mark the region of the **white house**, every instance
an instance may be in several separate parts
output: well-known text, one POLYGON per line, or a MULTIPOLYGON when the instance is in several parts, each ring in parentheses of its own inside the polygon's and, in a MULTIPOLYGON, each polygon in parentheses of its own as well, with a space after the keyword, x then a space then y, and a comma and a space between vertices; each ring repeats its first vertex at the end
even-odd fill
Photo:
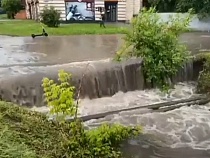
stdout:
POLYGON ((61 19, 64 21, 90 20, 95 21, 100 20, 100 14, 104 12, 107 21, 113 22, 122 21, 127 22, 125 21, 130 21, 135 14, 138 14, 139 11, 142 6, 142 0, 26 0, 27 5, 26 10, 28 19, 29 18, 34 19, 38 19, 38 15, 43 9, 45 7, 53 6, 53 7, 61 12, 61 19))

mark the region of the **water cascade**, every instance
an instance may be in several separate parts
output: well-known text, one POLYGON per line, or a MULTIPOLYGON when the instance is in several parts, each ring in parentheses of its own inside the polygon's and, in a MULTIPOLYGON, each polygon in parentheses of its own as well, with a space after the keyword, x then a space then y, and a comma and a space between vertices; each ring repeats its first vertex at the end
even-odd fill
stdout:
MULTIPOLYGON (((106 59, 106 60, 78 62, 60 65, 44 66, 30 66, 26 67, 22 66, 16 66, 8 68, 1 69, 3 76, 7 73, 7 77, 0 77, 0 95, 3 100, 11 101, 21 105, 32 106, 44 106, 43 97, 43 93, 42 89, 41 84, 43 77, 48 77, 55 80, 57 79, 57 74, 60 69, 64 69, 66 71, 71 73, 73 77, 72 83, 77 87, 81 79, 83 74, 86 74, 82 84, 81 99, 87 97, 91 99, 95 98, 99 98, 107 96, 111 96, 115 94, 120 91, 124 92, 138 90, 142 90, 148 88, 148 86, 145 82, 142 70, 142 61, 139 59, 131 59, 120 63, 113 61, 110 59, 106 59)), ((191 61, 186 63, 183 68, 179 71, 177 75, 172 78, 173 83, 176 83, 186 81, 192 81, 196 79, 198 75, 199 70, 203 66, 198 64, 191 61)))

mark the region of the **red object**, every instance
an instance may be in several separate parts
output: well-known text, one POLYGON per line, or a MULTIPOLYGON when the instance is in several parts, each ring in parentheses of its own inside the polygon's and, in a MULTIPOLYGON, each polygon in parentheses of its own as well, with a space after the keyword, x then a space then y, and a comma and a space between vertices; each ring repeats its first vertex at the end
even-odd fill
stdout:
POLYGON ((15 19, 23 19, 21 20, 26 19, 27 19, 26 15, 26 11, 24 10, 22 10, 15 15, 15 19))

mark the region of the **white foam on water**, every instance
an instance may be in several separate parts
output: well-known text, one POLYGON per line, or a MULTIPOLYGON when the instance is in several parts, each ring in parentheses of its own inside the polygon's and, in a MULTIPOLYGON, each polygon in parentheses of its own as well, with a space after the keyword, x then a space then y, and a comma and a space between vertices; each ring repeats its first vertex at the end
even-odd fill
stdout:
POLYGON ((79 107, 79 111, 81 115, 87 115, 105 112, 110 111, 139 106, 142 106, 154 103, 158 103, 166 101, 177 100, 183 98, 188 98, 192 96, 194 94, 195 86, 193 83, 187 83, 189 84, 184 83, 180 83, 176 85, 175 85, 174 89, 171 90, 169 94, 166 94, 157 89, 155 89, 127 92, 128 93, 119 92, 114 95, 115 96, 109 97, 99 98, 91 100, 89 99, 85 99, 81 100, 79 107))
MULTIPOLYGON (((183 98, 188 98, 194 95, 195 85, 194 83, 177 83, 179 84, 175 85, 174 89, 170 90, 170 94, 166 94, 157 89, 143 90, 132 91, 124 93, 123 92, 119 92, 114 95, 111 97, 106 97, 94 99, 90 100, 91 99, 84 99, 80 100, 79 105, 79 112, 81 116, 87 115, 101 113, 116 110, 134 107, 138 106, 142 106, 154 103, 158 103, 166 101, 177 100, 183 98)), ((33 107, 32 110, 33 110, 41 112, 46 112, 50 110, 46 107, 33 107)))
MULTIPOLYGON (((84 123, 90 127, 97 126, 104 122, 115 123, 121 123, 121 124, 134 126, 135 125, 142 125, 145 133, 154 135, 157 140, 161 141, 161 145, 173 148, 188 147, 195 149, 201 149, 203 150, 210 149, 210 112, 208 109, 210 105, 203 106, 193 105, 189 107, 183 107, 167 112, 160 112, 152 113, 147 109, 136 110, 124 112, 117 114, 108 116, 104 118, 96 120, 91 120, 84 123)), ((137 91, 130 92, 124 93, 120 92, 111 97, 107 97, 90 100, 86 99, 81 100, 79 107, 79 111, 81 115, 86 115, 99 113, 109 111, 127 108, 130 107, 139 106, 148 104, 180 99, 192 97, 194 95, 195 85, 193 84, 180 83, 175 86, 175 89, 171 90, 170 94, 168 95, 165 94, 156 89, 151 90, 137 91)), ((49 108, 43 107, 39 108, 33 108, 33 110, 43 112, 47 112, 49 108)))
POLYGON ((114 123, 118 122, 127 125, 133 125, 135 124, 142 125, 145 133, 155 135, 158 139, 162 141, 162 145, 168 146, 172 148, 190 147, 194 149, 198 149, 203 150, 210 149, 210 112, 209 110, 210 106, 205 106, 193 105, 189 107, 183 107, 167 112, 163 113, 149 113, 138 115, 137 112, 133 111, 133 115, 129 114, 128 115, 124 114, 115 115, 110 121, 110 122, 114 123))

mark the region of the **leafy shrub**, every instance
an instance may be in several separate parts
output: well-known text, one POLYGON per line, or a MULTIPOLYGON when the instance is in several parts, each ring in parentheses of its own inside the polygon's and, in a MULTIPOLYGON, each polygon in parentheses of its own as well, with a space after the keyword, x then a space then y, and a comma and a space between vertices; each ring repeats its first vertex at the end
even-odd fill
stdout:
POLYGON ((156 12, 154 8, 147 10, 144 7, 137 17, 133 18, 132 25, 132 29, 129 28, 125 38, 125 43, 121 49, 117 54, 116 59, 121 60, 124 58, 135 57, 139 57, 143 59, 143 69, 147 82, 151 83, 163 90, 168 90, 170 82, 167 80, 171 77, 176 74, 178 70, 182 67, 184 63, 187 59, 188 52, 185 46, 179 42, 178 38, 181 33, 186 30, 191 18, 190 13, 187 17, 181 18, 178 14, 174 17, 170 17, 168 22, 163 21, 156 12), (126 51, 130 48, 133 48, 128 51, 126 51))
POLYGON ((210 53, 200 53, 202 54, 198 54, 196 57, 196 60, 200 60, 204 61, 203 69, 200 73, 198 78, 197 91, 200 93, 210 93, 210 83, 209 85, 210 81, 210 53))
POLYGON ((44 95, 45 93, 46 100, 51 109, 51 113, 55 114, 59 118, 58 120, 62 124, 68 124, 69 126, 68 131, 61 133, 66 141, 62 142, 62 148, 66 150, 64 152, 66 157, 76 158, 78 157, 91 158, 101 157, 106 158, 116 158, 121 157, 120 147, 120 143, 125 140, 131 137, 137 136, 141 131, 141 127, 127 127, 120 125, 111 125, 105 124, 97 128, 90 130, 86 131, 82 122, 78 118, 77 110, 78 106, 73 98, 74 96, 74 87, 70 86, 69 80, 71 77, 71 75, 61 70, 58 75, 60 83, 58 84, 48 78, 44 78, 43 81, 44 95), (74 117, 74 121, 69 123, 66 122, 63 118, 68 115, 74 117), (58 116, 62 113, 63 117, 58 116), (59 119, 62 118, 63 120, 59 119))
POLYGON ((13 104, 0 101, 0 156, 1 158, 5 158, 5 155, 9 155, 8 158, 13 156, 17 156, 14 158, 35 158, 33 157, 40 158, 58 158, 62 157, 65 153, 61 142, 65 141, 62 134, 62 131, 69 131, 68 126, 63 124, 62 127, 59 123, 50 121, 49 122, 47 116, 44 115, 37 112, 30 111, 24 108, 13 104))
POLYGON ((22 9, 23 9, 23 7, 21 3, 21 0, 2 0, 1 5, 2 7, 6 12, 9 19, 14 19, 16 14, 22 9))
POLYGON ((57 10, 55 10, 55 8, 51 6, 50 8, 45 7, 43 10, 43 11, 40 15, 42 23, 43 23, 49 27, 58 27, 60 24, 60 17, 61 13, 57 10))

